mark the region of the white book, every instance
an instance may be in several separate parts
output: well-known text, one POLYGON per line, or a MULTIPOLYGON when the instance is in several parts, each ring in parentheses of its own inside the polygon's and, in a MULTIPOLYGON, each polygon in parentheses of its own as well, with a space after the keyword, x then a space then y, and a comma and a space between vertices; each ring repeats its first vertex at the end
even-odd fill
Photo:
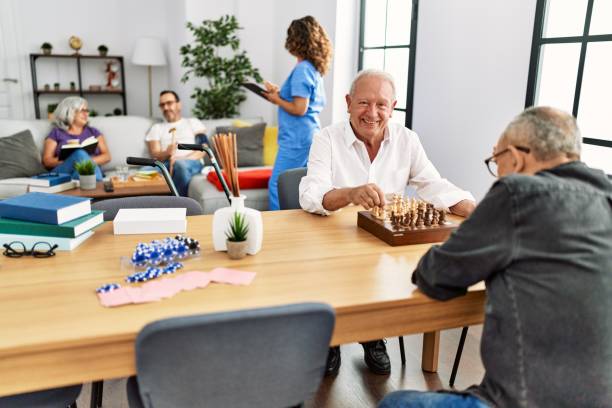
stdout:
POLYGON ((77 187, 76 179, 68 182, 48 187, 30 185, 28 192, 35 192, 56 193, 61 192, 73 189, 77 187))
POLYGON ((65 238, 46 236, 25 235, 13 234, 0 234, 0 245, 9 244, 14 241, 21 242, 24 244, 27 250, 31 250, 34 244, 38 242, 46 242, 52 245, 58 244, 58 246, 55 250, 69 251, 74 249, 94 234, 94 231, 88 231, 75 238, 65 238))
POLYGON ((186 232, 187 225, 186 218, 186 208, 138 208, 136 209, 120 209, 117 214, 113 222, 113 230, 115 235, 130 234, 165 233, 182 233, 186 232))

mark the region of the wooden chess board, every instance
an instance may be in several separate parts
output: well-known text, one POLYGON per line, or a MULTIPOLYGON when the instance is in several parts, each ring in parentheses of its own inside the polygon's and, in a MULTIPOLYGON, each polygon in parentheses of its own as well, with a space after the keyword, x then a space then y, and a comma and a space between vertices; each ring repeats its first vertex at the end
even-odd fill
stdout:
POLYGON ((382 220, 375 217, 368 211, 359 211, 358 216, 357 223, 359 227, 364 229, 388 244, 392 246, 410 245, 417 244, 441 242, 445 241, 458 226, 456 222, 446 220, 444 224, 426 227, 395 227, 387 220, 382 220))

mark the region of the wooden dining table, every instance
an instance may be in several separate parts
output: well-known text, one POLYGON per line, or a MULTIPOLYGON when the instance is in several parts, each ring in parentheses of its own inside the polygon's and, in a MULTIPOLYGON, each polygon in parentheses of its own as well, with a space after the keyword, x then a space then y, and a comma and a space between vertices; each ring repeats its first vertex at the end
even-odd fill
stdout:
POLYGON ((101 285, 114 282, 126 285, 123 278, 131 272, 129 259, 137 243, 163 238, 169 234, 113 235, 112 222, 97 228, 93 236, 73 251, 58 252, 56 256, 42 259, 30 257, 12 258, 0 256, 0 396, 59 386, 135 375, 134 340, 146 323, 169 317, 254 308, 301 302, 326 302, 336 310, 336 323, 332 340, 335 345, 424 332, 422 369, 436 372, 440 330, 482 323, 484 316, 485 291, 482 285, 471 288, 465 296, 443 302, 430 299, 418 290, 410 279, 417 262, 432 244, 423 244, 392 247, 357 226, 357 208, 347 208, 325 217, 294 210, 262 213, 264 229, 263 246, 260 252, 239 260, 230 260, 225 252, 214 252, 212 242, 212 215, 188 217, 187 235, 200 241, 200 254, 185 261, 183 271, 209 271, 218 266, 257 273, 254 281, 248 286, 212 284, 205 288, 179 293, 173 297, 157 302, 108 308, 101 305, 94 290, 101 285))

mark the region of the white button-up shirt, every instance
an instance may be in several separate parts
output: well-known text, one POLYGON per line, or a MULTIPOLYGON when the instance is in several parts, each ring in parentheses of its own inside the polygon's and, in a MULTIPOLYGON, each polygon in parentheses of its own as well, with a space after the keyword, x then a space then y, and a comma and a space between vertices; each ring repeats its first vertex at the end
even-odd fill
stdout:
POLYGON ((309 157, 307 175, 301 179, 299 190, 301 207, 306 211, 326 215, 330 213, 323 208, 323 198, 326 193, 334 189, 359 186, 370 183, 377 184, 385 194, 397 193, 403 195, 407 185, 414 188, 420 198, 432 204, 437 208, 446 209, 465 199, 475 201, 472 194, 457 187, 441 176, 427 157, 416 133, 399 124, 389 123, 379 150, 373 161, 370 160, 365 144, 356 137, 348 121, 329 126, 314 135, 309 157))

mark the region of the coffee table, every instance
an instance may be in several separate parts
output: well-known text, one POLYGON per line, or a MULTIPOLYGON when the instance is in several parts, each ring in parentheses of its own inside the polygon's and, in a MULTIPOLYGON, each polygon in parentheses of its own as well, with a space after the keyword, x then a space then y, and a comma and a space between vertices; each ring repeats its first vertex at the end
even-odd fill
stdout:
POLYGON ((65 191, 59 194, 84 197, 88 197, 98 201, 106 199, 135 196, 158 195, 169 195, 171 194, 170 190, 166 184, 151 183, 153 185, 143 185, 131 187, 125 187, 116 189, 112 192, 108 192, 104 191, 103 182, 98 182, 96 185, 96 189, 88 190, 83 190, 79 188, 65 191))

